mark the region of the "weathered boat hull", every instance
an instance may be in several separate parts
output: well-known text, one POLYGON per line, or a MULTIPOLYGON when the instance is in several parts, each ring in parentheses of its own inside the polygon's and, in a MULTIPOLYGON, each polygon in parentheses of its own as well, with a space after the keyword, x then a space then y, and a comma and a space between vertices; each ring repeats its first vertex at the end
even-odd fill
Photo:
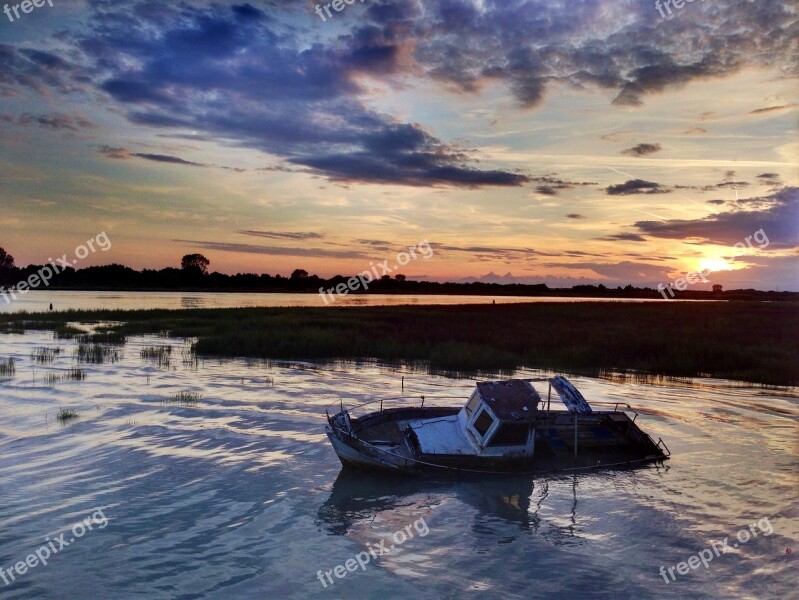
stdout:
POLYGON ((413 474, 434 473, 442 474, 535 473, 638 466, 667 459, 668 455, 623 412, 612 411, 583 414, 553 411, 540 415, 535 428, 535 452, 532 457, 496 456, 492 457, 458 454, 434 454, 419 452, 395 424, 418 418, 440 418, 454 415, 458 409, 391 409, 350 421, 343 412, 331 417, 326 432, 342 464, 358 468, 413 474))

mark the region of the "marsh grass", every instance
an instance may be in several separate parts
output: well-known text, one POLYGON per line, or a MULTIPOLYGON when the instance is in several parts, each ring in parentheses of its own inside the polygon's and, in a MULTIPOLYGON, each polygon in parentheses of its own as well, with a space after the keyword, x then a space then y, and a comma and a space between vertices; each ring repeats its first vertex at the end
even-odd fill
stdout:
POLYGON ((94 364, 113 363, 119 361, 119 351, 115 348, 110 346, 94 343, 79 343, 76 354, 79 362, 94 364))
POLYGON ((91 344, 124 345, 127 341, 126 336, 116 331, 110 330, 104 330, 86 334, 75 336, 79 343, 91 344))
POLYGON ((76 411, 67 409, 61 408, 55 417, 63 423, 76 418, 80 415, 76 411))
POLYGON ((203 396, 199 393, 186 389, 178 392, 171 398, 167 401, 169 402, 176 403, 185 406, 196 406, 198 402, 203 396))
POLYGON ((14 375, 16 370, 15 363, 15 359, 10 357, 6 359, 0 359, 0 377, 10 377, 14 375))
POLYGON ((44 378, 45 383, 52 385, 62 381, 84 381, 86 378, 86 372, 82 369, 78 367, 72 367, 65 372, 55 372, 53 371, 45 373, 44 378))
POLYGON ((31 357, 37 364, 45 364, 53 362, 56 356, 61 355, 61 348, 37 347, 31 352, 31 357))
POLYGON ((140 357, 149 360, 157 362, 158 366, 161 367, 168 368, 170 364, 172 352, 172 346, 163 345, 165 346, 149 346, 145 347, 140 350, 140 357))
POLYGON ((81 329, 66 323, 60 323, 55 325, 53 330, 55 339, 71 340, 79 337, 85 335, 85 331, 81 329))
POLYGON ((794 353, 799 333, 799 308, 795 302, 660 302, 645 303, 593 302, 442 306, 212 309, 124 311, 77 311, 60 315, 0 315, 0 323, 9 326, 38 319, 54 328, 57 317, 65 322, 110 321, 124 322, 113 329, 123 335, 158 334, 197 339, 194 355, 262 358, 280 360, 353 360, 372 359, 408 365, 423 365, 431 372, 455 372, 468 375, 526 367, 597 376, 606 373, 633 373, 669 377, 711 376, 769 385, 799 385, 799 364, 794 353))

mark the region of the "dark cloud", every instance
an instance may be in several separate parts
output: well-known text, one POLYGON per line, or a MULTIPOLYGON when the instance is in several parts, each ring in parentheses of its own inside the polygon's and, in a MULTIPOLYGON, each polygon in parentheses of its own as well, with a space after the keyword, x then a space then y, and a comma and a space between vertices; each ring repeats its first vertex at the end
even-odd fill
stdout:
POLYGON ((279 157, 303 170, 343 182, 368 182, 417 186, 452 186, 470 188, 486 186, 518 186, 529 182, 524 174, 480 167, 467 150, 441 141, 419 124, 403 123, 363 105, 360 76, 388 77, 401 71, 406 46, 410 44, 396 28, 396 20, 413 16, 413 10, 388 10, 395 3, 381 3, 371 14, 383 23, 357 29, 332 44, 317 42, 310 45, 283 30, 250 5, 236 5, 230 12, 221 7, 195 8, 177 4, 166 10, 155 30, 152 22, 140 22, 130 14, 109 20, 110 5, 105 4, 94 30, 81 36, 77 42, 89 58, 105 66, 100 88, 126 109, 129 121, 168 131, 191 129, 202 139, 224 139, 237 146, 254 148, 279 157))
POLYGON ((201 163, 191 162, 178 157, 160 154, 142 153, 132 153, 131 156, 140 158, 151 161, 157 162, 199 167, 208 166, 201 163))
POLYGON ((612 185, 606 188, 607 195, 623 195, 646 194, 650 194, 669 193, 669 189, 657 183, 645 181, 645 180, 636 179, 630 180, 622 184, 612 185))
POLYGON ((761 180, 760 183, 773 186, 781 186, 782 184, 781 178, 779 174, 775 173, 764 173, 756 176, 761 180))
POLYGON ((692 220, 642 221, 635 223, 635 227, 641 232, 653 237, 679 240, 694 239, 703 244, 735 245, 762 228, 770 240, 769 249, 793 248, 799 245, 799 188, 786 188, 769 196, 749 198, 734 202, 734 208, 727 212, 715 214, 692 220))
POLYGON ((106 145, 99 146, 98 152, 105 157, 113 159, 124 160, 130 158, 131 154, 130 150, 126 148, 122 147, 114 147, 106 145))
POLYGON ((796 104, 789 104, 787 105, 783 105, 767 107, 757 109, 750 112, 750 114, 759 114, 783 110, 795 107, 798 105, 796 104))
POLYGON ((639 242, 643 242, 647 241, 647 239, 638 234, 632 233, 620 233, 598 238, 597 239, 603 241, 624 241, 639 242))
POLYGON ((657 143, 641 143, 631 148, 623 150, 621 154, 637 157, 645 156, 651 154, 661 151, 663 146, 657 143))
POLYGON ((273 239, 297 240, 301 241, 313 239, 322 239, 325 235, 313 232, 279 232, 269 231, 247 230, 240 230, 236 232, 238 233, 251 236, 273 239))
POLYGON ((536 193, 549 196, 556 196, 561 191, 573 189, 578 186, 598 185, 596 182, 578 182, 561 179, 555 173, 547 175, 531 177, 530 181, 540 184, 535 189, 536 193))
POLYGON ((567 218, 572 219, 578 220, 582 219, 586 219, 587 218, 583 215, 576 213, 571 213, 566 215, 567 218))

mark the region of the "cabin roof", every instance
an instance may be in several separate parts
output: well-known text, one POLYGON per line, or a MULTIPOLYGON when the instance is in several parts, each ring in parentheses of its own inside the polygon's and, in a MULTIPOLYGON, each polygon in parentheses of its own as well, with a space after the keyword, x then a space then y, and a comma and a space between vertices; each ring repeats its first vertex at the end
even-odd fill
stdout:
POLYGON ((477 382, 477 389, 482 399, 500 420, 518 420, 532 417, 538 411, 538 405, 541 399, 538 393, 528 381, 517 379, 489 382, 477 382))

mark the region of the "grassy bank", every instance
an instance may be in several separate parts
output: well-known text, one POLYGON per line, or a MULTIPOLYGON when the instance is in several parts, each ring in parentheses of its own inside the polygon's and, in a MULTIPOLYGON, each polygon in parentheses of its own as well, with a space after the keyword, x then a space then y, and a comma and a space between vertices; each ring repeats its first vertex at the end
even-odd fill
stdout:
POLYGON ((797 385, 799 381, 799 358, 796 350, 799 337, 799 307, 794 303, 547 303, 500 305, 318 308, 115 311, 82 311, 29 315, 0 315, 0 332, 28 328, 70 331, 63 326, 70 321, 125 321, 114 330, 119 334, 158 333, 200 338, 196 347, 198 354, 286 359, 351 359, 374 358, 392 361, 424 361, 431 370, 470 373, 512 369, 521 366, 594 374, 609 371, 633 371, 675 377, 706 375, 772 385, 797 385))

